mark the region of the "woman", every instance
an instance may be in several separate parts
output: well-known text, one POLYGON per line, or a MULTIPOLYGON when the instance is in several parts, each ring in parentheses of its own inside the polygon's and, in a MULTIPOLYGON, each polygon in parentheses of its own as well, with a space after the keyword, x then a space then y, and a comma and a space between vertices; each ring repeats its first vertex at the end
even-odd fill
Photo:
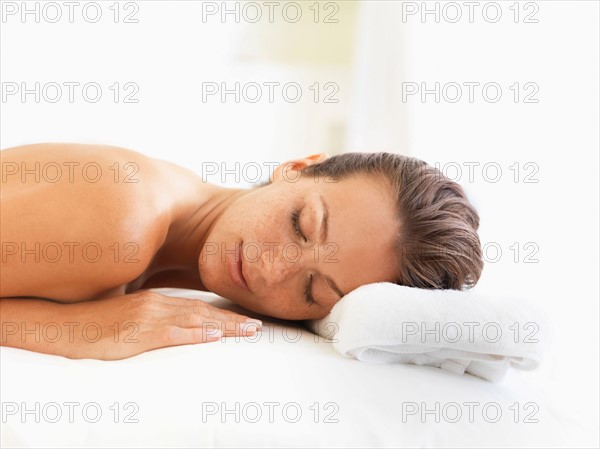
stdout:
POLYGON ((274 171, 270 184, 253 189, 232 189, 209 184, 187 169, 119 147, 75 144, 36 144, 2 150, 0 307, 3 345, 74 358, 120 359, 159 347, 214 341, 222 336, 251 335, 261 323, 235 313, 222 310, 196 300, 167 297, 146 289, 160 287, 188 288, 213 292, 262 315, 293 320, 324 318, 341 297, 362 284, 386 281, 415 287, 458 289, 475 285, 484 266, 477 231, 480 219, 460 186, 420 160, 387 153, 349 153, 330 157, 320 154, 282 164, 274 171))

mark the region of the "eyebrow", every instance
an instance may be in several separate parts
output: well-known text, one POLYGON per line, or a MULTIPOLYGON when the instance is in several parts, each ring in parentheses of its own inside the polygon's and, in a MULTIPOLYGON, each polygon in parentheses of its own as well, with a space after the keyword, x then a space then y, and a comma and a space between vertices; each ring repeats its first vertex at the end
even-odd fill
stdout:
MULTIPOLYGON (((321 222, 320 233, 320 238, 323 243, 327 242, 328 228, 328 222, 329 214, 327 205, 322 195, 319 195, 322 205, 323 213, 323 217, 321 222)), ((331 278, 327 276, 323 276, 325 281, 332 290, 333 290, 341 297, 346 296, 341 290, 331 278)))
POLYGON ((327 206, 322 195, 319 195, 320 200, 321 200, 323 212, 323 217, 321 223, 320 232, 320 236, 321 242, 325 243, 327 239, 328 231, 328 219, 329 215, 327 206))

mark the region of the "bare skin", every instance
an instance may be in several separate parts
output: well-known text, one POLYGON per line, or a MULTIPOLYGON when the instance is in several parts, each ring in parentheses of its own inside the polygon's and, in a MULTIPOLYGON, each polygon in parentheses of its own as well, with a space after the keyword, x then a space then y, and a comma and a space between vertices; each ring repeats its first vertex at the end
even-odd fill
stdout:
POLYGON ((394 280, 396 261, 393 248, 398 226, 393 201, 383 180, 362 175, 336 182, 300 178, 298 171, 327 157, 321 154, 289 162, 276 168, 271 185, 251 190, 226 188, 205 183, 193 171, 119 147, 71 144, 38 144, 7 149, 1 152, 2 172, 0 199, 2 257, 0 275, 0 309, 2 325, 2 345, 76 358, 120 359, 161 347, 218 340, 217 328, 226 336, 252 334, 258 326, 245 324, 248 317, 213 307, 201 301, 167 297, 146 289, 160 287, 179 287, 213 292, 231 300, 245 308, 264 315, 293 320, 323 318, 341 297, 364 283, 394 280), (66 337, 56 342, 22 333, 23 329, 48 329, 48 323, 58 323, 65 336, 70 334, 67 322, 90 323, 102 330, 100 341, 83 337, 79 329, 66 343, 66 337), (227 267, 235 266, 238 248, 245 285, 237 283, 227 267), (135 322, 135 342, 124 341, 123 333, 135 322), (325 209, 328 216, 328 236, 322 235, 325 209), (292 213, 299 211, 297 231, 292 223, 292 213), (309 289, 314 303, 304 297, 309 289), (115 339, 115 322, 121 336, 115 339))

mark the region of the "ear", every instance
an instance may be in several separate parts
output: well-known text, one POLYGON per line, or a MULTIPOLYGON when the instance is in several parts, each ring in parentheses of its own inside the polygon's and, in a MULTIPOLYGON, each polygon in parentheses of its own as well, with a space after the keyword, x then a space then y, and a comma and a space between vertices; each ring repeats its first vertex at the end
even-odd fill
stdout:
POLYGON ((326 153, 318 153, 306 157, 302 159, 292 160, 283 163, 278 166, 275 169, 273 173, 271 183, 282 179, 295 180, 299 177, 298 172, 311 165, 319 163, 329 158, 331 156, 326 153))

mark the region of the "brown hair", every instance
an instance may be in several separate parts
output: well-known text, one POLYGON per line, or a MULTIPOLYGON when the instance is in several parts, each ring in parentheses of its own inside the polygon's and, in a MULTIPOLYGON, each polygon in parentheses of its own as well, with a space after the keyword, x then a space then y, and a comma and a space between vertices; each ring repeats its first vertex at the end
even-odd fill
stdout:
POLYGON ((480 217, 468 200, 462 187, 446 177, 437 169, 418 159, 393 153, 379 152, 375 153, 346 153, 333 156, 319 163, 305 167, 302 171, 303 176, 316 176, 338 180, 352 175, 365 174, 381 175, 389 182, 394 196, 400 223, 398 231, 397 252, 399 267, 396 283, 404 286, 434 289, 460 289, 473 287, 479 279, 483 268, 482 250, 477 232, 480 217))

